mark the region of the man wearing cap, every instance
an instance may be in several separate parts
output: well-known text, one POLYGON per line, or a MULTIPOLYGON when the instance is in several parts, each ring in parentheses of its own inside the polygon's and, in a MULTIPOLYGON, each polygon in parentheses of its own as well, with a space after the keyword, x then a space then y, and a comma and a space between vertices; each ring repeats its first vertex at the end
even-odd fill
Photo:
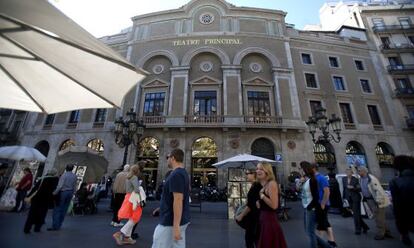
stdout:
POLYGON ((379 181, 376 177, 368 173, 368 169, 363 166, 358 167, 358 172, 361 178, 360 179, 361 190, 363 197, 363 201, 365 201, 373 212, 376 223, 377 228, 377 232, 374 238, 376 240, 382 240, 385 238, 393 238, 389 230, 386 225, 385 218, 385 209, 390 205, 390 201, 379 181))

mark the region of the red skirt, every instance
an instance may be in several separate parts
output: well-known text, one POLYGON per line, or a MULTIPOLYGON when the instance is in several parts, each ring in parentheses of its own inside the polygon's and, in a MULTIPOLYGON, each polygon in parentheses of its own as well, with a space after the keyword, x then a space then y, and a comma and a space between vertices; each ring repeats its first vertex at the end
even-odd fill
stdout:
POLYGON ((259 222, 260 230, 260 234, 257 247, 260 248, 286 248, 287 246, 283 232, 278 222, 277 215, 275 211, 269 211, 262 210, 260 213, 260 224, 259 222))
POLYGON ((127 193, 125 196, 124 200, 121 207, 118 212, 118 217, 120 220, 123 219, 131 219, 136 223, 140 220, 142 213, 142 207, 138 205, 134 211, 133 209, 133 205, 129 200, 131 193, 127 193))

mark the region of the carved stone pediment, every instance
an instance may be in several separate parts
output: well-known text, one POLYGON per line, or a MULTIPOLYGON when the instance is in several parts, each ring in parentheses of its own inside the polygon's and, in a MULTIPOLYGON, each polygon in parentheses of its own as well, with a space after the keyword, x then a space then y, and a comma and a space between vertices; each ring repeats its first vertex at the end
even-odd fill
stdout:
POLYGON ((168 83, 164 81, 159 79, 157 79, 147 82, 143 83, 142 86, 144 88, 153 88, 168 87, 169 85, 168 83))
POLYGON ((253 77, 255 78, 251 78, 243 81, 244 86, 245 85, 262 86, 273 86, 273 83, 271 82, 269 82, 259 77, 253 77))
POLYGON ((205 76, 201 77, 191 81, 190 84, 191 85, 214 85, 221 84, 222 82, 214 78, 208 76, 205 76))

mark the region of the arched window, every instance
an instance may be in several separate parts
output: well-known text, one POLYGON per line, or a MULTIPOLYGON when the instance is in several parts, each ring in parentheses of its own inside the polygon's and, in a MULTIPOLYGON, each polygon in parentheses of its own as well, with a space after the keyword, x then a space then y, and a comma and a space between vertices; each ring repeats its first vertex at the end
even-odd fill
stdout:
POLYGON ((361 166, 367 166, 367 162, 364 148, 361 144, 355 141, 351 141, 347 144, 346 149, 346 160, 348 165, 361 166))
POLYGON ((391 179, 395 177, 397 171, 392 167, 394 158, 394 153, 392 147, 388 144, 383 142, 379 142, 381 143, 378 143, 375 149, 378 162, 380 166, 382 176, 381 177, 381 182, 388 183, 391 179))
POLYGON ((273 143, 269 140, 265 138, 257 138, 253 143, 251 147, 251 153, 252 155, 261 157, 273 160, 275 160, 275 154, 274 147, 273 143))
POLYGON ((87 144, 87 148, 88 147, 96 151, 100 154, 103 154, 104 150, 104 144, 102 140, 98 139, 92 139, 94 140, 90 140, 87 144))
POLYGON ((141 161, 145 162, 145 164, 143 172, 147 189, 147 192, 151 192, 156 189, 158 172, 159 156, 159 150, 160 144, 158 140, 153 137, 146 137, 140 141, 138 148, 137 154, 136 161, 141 161))
POLYGON ((382 142, 381 142, 379 143, 378 143, 375 149, 376 151, 376 153, 380 166, 391 166, 393 162, 394 157, 394 153, 392 148, 391 147, 391 146, 386 143, 382 142))
POLYGON ((75 146, 75 142, 71 139, 68 139, 64 141, 61 145, 59 149, 59 151, 65 150, 66 149, 72 146, 75 146))
POLYGON ((192 187, 207 186, 216 186, 217 182, 217 169, 211 165, 217 162, 217 146, 214 140, 210 138, 206 137, 202 137, 195 140, 192 146, 192 170, 191 174, 192 178, 192 187))
POLYGON ((323 143, 319 142, 315 144, 313 148, 313 152, 315 157, 315 162, 321 167, 334 168, 336 161, 334 150, 331 144, 329 143, 323 143))
POLYGON ((210 138, 206 137, 205 137, 197 139, 193 144, 192 149, 192 157, 217 157, 217 146, 214 140, 210 138))

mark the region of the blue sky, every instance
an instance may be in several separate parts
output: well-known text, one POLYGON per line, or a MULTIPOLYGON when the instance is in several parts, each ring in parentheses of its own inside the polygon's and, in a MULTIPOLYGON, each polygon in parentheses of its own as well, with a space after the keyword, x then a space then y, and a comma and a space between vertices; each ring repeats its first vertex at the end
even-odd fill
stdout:
MULTIPOLYGON (((319 24, 319 10, 322 5, 326 2, 326 0, 229 0, 229 2, 238 6, 248 6, 264 8, 281 10, 287 12, 286 22, 293 24, 295 24, 296 28, 303 28, 307 24, 319 24)), ((329 2, 335 2, 333 1, 328 1, 329 2)))
MULTIPOLYGON (((158 11, 179 8, 191 0, 96 0, 48 0, 80 25, 95 36, 100 37, 117 33, 123 29, 132 26, 131 17, 147 13, 158 11)), ((286 22, 295 24, 296 28, 302 29, 307 24, 319 24, 319 9, 327 0, 228 0, 228 2, 238 6, 245 6, 281 10, 287 12, 286 22)))

